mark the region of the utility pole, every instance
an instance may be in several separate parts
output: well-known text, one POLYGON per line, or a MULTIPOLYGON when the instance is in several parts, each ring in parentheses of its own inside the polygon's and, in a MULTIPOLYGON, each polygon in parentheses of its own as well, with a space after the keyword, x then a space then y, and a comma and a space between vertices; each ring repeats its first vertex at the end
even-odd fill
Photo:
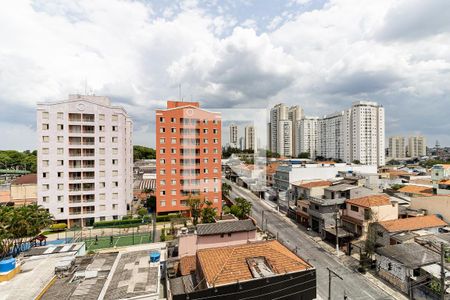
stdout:
POLYGON ((327 267, 327 269, 329 273, 329 278, 328 295, 328 300, 332 300, 331 293, 331 287, 332 277, 333 275, 337 277, 342 280, 344 279, 338 274, 327 267))
POLYGON ((336 255, 339 256, 339 245, 338 228, 338 209, 336 203, 335 206, 335 222, 336 238, 336 255))
POLYGON ((441 258, 441 272, 440 276, 441 286, 441 300, 445 300, 446 287, 445 282, 445 264, 444 266, 445 260, 445 246, 443 242, 441 244, 441 252, 440 250, 441 258))

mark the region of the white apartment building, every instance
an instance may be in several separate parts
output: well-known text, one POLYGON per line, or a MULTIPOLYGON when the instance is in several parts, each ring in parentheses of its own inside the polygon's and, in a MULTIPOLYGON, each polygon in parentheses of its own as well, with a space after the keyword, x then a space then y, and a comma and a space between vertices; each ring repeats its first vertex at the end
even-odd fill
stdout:
POLYGON ((417 157, 426 156, 426 138, 423 136, 410 136, 408 139, 408 157, 417 157))
POLYGON ((278 122, 278 130, 277 128, 278 135, 277 140, 278 144, 277 149, 278 149, 277 153, 278 153, 282 156, 287 157, 291 157, 292 155, 292 122, 288 120, 282 120, 278 122))
POLYGON ((351 110, 350 120, 351 128, 351 139, 352 155, 351 160, 358 160, 363 164, 383 166, 385 163, 385 120, 384 107, 375 102, 365 101, 359 101, 353 103, 351 110))
POLYGON ((390 136, 388 140, 388 154, 389 158, 394 159, 399 159, 404 158, 406 157, 405 148, 406 147, 405 142, 405 138, 402 136, 390 136))
POLYGON ((132 138, 133 124, 126 111, 121 107, 111 105, 109 98, 101 96, 81 95, 69 95, 68 100, 49 103, 39 103, 37 109, 38 157, 38 204, 48 209, 58 222, 67 222, 68 226, 85 226, 97 221, 118 219, 127 214, 127 204, 131 203, 133 196, 133 179, 132 175, 133 161, 132 138))
POLYGON ((318 138, 317 134, 318 118, 316 117, 303 117, 297 124, 297 140, 293 141, 297 144, 298 153, 310 153, 310 159, 315 159, 317 153, 316 149, 317 139, 318 138))
POLYGON ((231 147, 236 148, 238 143, 238 129, 237 125, 233 124, 230 124, 229 129, 229 142, 231 147))
POLYGON ((279 138, 280 134, 279 133, 280 121, 284 120, 288 120, 288 107, 284 104, 281 103, 274 106, 270 111, 270 122, 268 127, 270 140, 269 146, 271 151, 275 153, 280 153, 279 144, 280 146, 279 138))
POLYGON ((268 145, 270 150, 281 155, 287 155, 284 153, 290 153, 289 156, 298 155, 298 150, 296 146, 293 142, 297 140, 297 123, 302 119, 303 115, 303 109, 299 106, 293 106, 289 107, 282 103, 281 103, 274 106, 270 111, 270 121, 268 125, 268 145), (290 121, 291 127, 291 131, 288 135, 287 132, 280 133, 283 127, 289 126, 283 121, 290 121), (286 145, 290 145, 290 148, 287 152, 286 145))
POLYGON ((344 119, 346 116, 345 112, 338 112, 338 113, 327 115, 319 119, 317 123, 317 135, 318 139, 316 147, 317 147, 317 156, 321 156, 325 158, 340 159, 345 161, 346 159, 344 155, 345 148, 344 137, 346 136, 345 132, 345 121, 344 119))
POLYGON ((244 129, 245 148, 246 149, 256 150, 256 140, 255 129, 253 125, 246 125, 244 129))

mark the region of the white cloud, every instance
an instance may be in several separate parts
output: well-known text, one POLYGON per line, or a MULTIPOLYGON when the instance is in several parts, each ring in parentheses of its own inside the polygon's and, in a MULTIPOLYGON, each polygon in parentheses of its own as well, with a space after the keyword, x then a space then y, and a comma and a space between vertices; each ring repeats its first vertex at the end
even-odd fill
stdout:
MULTIPOLYGON (((321 8, 308 11, 297 11, 295 7, 314 5, 314 1, 301 0, 286 6, 290 9, 266 18, 269 23, 267 32, 263 31, 257 15, 241 19, 236 13, 237 3, 219 1, 213 5, 197 1, 180 1, 158 10, 147 2, 108 0, 67 2, 62 0, 46 1, 19 0, 0 5, 0 95, 1 129, 11 124, 28 132, 34 126, 33 109, 37 101, 62 99, 70 93, 84 92, 85 81, 96 94, 105 94, 126 107, 135 120, 136 143, 152 144, 154 108, 164 106, 164 100, 178 97, 178 84, 182 84, 183 97, 201 100, 203 105, 214 107, 266 107, 269 103, 282 102, 294 103, 304 106, 308 115, 329 113, 350 105, 351 101, 362 98, 371 98, 386 105, 388 120, 388 132, 403 133, 422 131, 431 141, 439 136, 441 143, 450 144, 450 138, 441 139, 450 128, 450 123, 439 122, 447 119, 450 65, 449 1, 389 0, 368 1, 350 0, 331 0, 321 8)), ((12 134, 2 141, 1 149, 19 145, 12 134)), ((256 11, 250 2, 240 7, 256 11)))

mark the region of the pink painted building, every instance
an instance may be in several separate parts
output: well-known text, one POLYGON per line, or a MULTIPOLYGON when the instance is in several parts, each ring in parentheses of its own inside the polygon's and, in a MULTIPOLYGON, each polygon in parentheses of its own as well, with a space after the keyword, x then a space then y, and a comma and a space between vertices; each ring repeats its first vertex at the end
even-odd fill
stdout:
POLYGON ((245 244, 249 242, 256 241, 256 227, 252 220, 248 219, 246 220, 224 221, 214 223, 197 225, 197 229, 195 233, 191 234, 183 234, 179 236, 179 254, 180 258, 187 256, 191 256, 196 254, 197 250, 209 248, 221 247, 245 244))

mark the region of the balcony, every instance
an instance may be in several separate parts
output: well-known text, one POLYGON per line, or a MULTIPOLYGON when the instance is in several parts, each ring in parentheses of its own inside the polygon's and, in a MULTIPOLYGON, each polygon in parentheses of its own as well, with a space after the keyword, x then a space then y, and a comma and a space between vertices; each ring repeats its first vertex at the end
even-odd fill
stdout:
POLYGON ((95 115, 93 114, 83 114, 82 118, 83 122, 95 122, 95 115))
POLYGON ((81 114, 77 113, 69 113, 69 122, 81 122, 82 118, 81 119, 81 114))

